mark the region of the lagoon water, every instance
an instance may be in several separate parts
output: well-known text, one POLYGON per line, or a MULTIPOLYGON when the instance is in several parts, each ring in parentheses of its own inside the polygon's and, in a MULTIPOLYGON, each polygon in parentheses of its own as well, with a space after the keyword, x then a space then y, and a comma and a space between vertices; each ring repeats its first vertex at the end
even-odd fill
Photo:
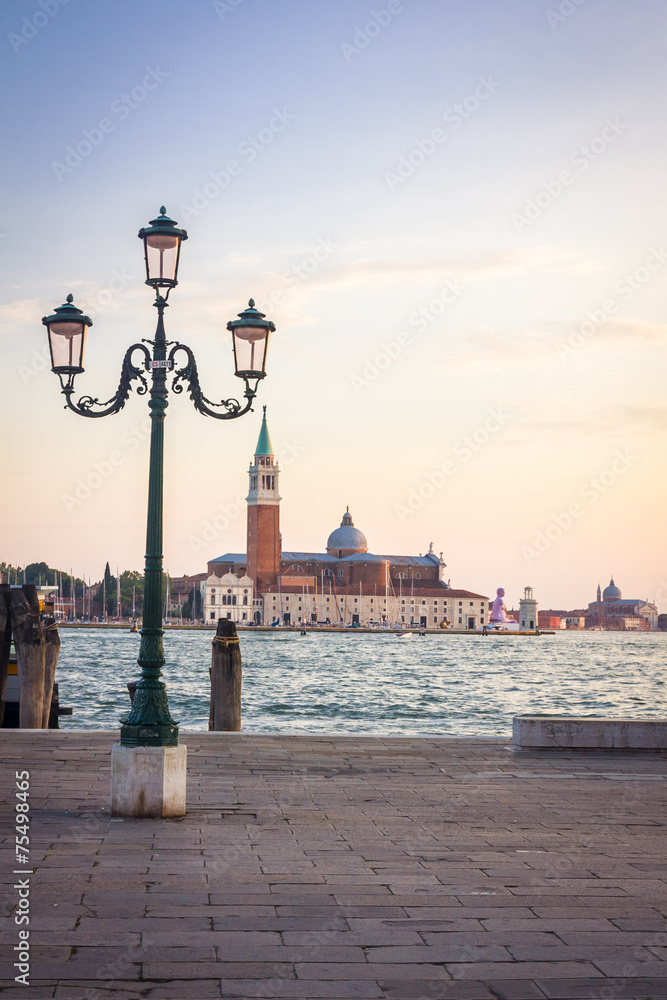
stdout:
MULTIPOLYGON (((667 633, 564 632, 538 637, 431 635, 404 640, 385 634, 311 632, 306 638, 296 633, 240 633, 243 662, 243 730, 255 732, 326 732, 393 735, 510 736, 513 715, 521 713, 640 717, 664 717, 667 710, 665 658, 667 633)), ((74 707, 74 716, 61 718, 61 728, 116 728, 129 707, 127 681, 138 678, 139 635, 117 629, 62 629, 57 676, 61 704, 74 707)), ((166 630, 164 640, 167 663, 164 672, 172 715, 184 730, 207 730, 212 631, 166 630)))

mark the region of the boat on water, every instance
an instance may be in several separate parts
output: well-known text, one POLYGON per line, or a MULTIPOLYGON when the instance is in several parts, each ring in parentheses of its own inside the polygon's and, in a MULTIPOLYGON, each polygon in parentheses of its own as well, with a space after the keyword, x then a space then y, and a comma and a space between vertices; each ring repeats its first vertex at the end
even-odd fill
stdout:
POLYGON ((395 638, 400 639, 410 639, 413 637, 413 633, 409 631, 405 632, 398 632, 394 633, 395 638))

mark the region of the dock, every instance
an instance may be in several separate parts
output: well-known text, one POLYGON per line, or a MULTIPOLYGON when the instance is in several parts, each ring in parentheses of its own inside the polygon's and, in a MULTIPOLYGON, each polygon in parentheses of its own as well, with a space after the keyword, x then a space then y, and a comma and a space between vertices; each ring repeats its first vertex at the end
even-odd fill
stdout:
MULTIPOLYGON (((6 985, 2 997, 130 1000, 197 1000, 201 998, 367 998, 374 1000, 611 1000, 667 997, 667 769, 667 751, 514 750, 509 740, 182 733, 188 748, 188 814, 181 820, 121 820, 108 814, 110 749, 117 732, 0 731, 2 802, 13 811, 15 770, 30 772, 30 987, 6 985)), ((14 922, 13 832, 4 826, 2 981, 11 985, 18 930, 14 922)))

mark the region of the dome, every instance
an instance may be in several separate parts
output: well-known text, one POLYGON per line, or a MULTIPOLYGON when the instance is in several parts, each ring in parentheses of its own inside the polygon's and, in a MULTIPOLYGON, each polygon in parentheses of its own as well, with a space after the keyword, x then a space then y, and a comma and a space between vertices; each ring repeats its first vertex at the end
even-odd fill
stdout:
POLYGON ((363 533, 359 529, 355 528, 348 507, 342 519, 340 527, 331 533, 327 541, 327 553, 335 555, 341 550, 347 554, 354 552, 365 552, 368 550, 367 541, 363 533))
POLYGON ((604 591, 602 597, 604 601, 609 601, 620 600, 622 596, 620 589, 616 587, 613 578, 610 580, 610 584, 604 591))

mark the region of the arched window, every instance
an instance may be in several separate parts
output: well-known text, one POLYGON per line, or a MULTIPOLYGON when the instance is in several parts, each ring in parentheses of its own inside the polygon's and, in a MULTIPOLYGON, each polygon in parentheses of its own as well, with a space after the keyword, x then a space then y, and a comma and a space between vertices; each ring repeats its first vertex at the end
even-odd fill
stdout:
POLYGON ((340 569, 338 572, 338 574, 339 578, 343 578, 345 577, 345 573, 344 569, 340 569))
POLYGON ((243 598, 243 604, 245 607, 248 603, 248 598, 249 597, 245 596, 243 598))
POLYGON ((396 579, 407 579, 407 574, 405 573, 400 572, 396 574, 396 579))

